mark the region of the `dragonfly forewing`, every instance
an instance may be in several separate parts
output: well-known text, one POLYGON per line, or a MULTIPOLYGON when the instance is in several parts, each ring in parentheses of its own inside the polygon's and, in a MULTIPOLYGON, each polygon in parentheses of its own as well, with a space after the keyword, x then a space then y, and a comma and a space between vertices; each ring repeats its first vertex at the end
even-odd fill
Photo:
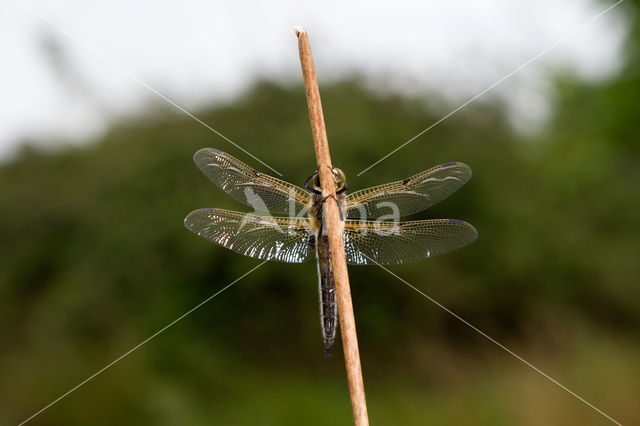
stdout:
POLYGON ((251 207, 257 211, 291 215, 295 216, 309 207, 312 201, 309 191, 282 180, 257 171, 243 162, 224 152, 210 148, 205 148, 195 152, 194 161, 203 173, 208 177, 210 181, 235 199, 251 207))
POLYGON ((421 211, 446 198, 453 193, 468 181, 472 174, 471 169, 466 164, 459 162, 452 162, 439 165, 419 173, 406 179, 357 191, 347 196, 346 202, 347 218, 375 219, 385 215, 403 217, 421 211))

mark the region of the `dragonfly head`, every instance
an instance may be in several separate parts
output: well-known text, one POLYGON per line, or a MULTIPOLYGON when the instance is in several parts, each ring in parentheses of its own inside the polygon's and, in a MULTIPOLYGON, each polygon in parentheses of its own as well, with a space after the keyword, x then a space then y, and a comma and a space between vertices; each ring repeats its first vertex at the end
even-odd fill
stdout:
MULTIPOLYGON (((336 193, 342 193, 346 188, 346 175, 341 169, 333 167, 332 170, 332 175, 334 180, 336 193)), ((318 171, 316 171, 313 176, 311 181, 312 185, 311 184, 312 189, 319 193, 321 192, 321 188, 320 179, 318 171)))

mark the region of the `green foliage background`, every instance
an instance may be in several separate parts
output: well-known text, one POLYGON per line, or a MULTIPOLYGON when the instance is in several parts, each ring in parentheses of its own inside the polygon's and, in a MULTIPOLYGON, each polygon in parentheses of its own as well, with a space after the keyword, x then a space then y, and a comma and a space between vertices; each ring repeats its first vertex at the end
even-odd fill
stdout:
MULTIPOLYGON (((333 159, 348 174, 350 188, 355 189, 399 179, 445 161, 462 161, 472 166, 474 177, 459 193, 415 218, 449 217, 467 220, 479 229, 480 240, 459 252, 392 270, 625 424, 640 423, 636 402, 640 398, 639 329, 640 153, 638 25, 634 23, 622 72, 608 81, 586 83, 569 74, 556 77, 553 119, 545 130, 528 138, 514 132, 498 103, 476 102, 360 177, 355 174, 443 115, 447 105, 366 89, 357 77, 321 86, 333 159)), ((3 342, 0 354, 0 423, 14 425, 259 263, 200 240, 181 226, 187 212, 204 206, 248 210, 211 185, 191 161, 193 152, 207 146, 225 150, 266 172, 261 166, 189 118, 154 105, 147 114, 114 124, 104 136, 80 146, 48 151, 26 146, 16 159, 0 167, 0 328, 3 342)), ((258 270, 42 414, 32 424, 244 424, 279 425, 350 424, 350 412, 339 345, 333 358, 324 359, 318 321, 315 265, 271 264, 258 270)), ((350 268, 372 424, 424 425, 607 424, 606 420, 377 267, 350 268)), ((235 101, 199 111, 195 114, 300 185, 315 166, 303 87, 262 81, 235 101)))

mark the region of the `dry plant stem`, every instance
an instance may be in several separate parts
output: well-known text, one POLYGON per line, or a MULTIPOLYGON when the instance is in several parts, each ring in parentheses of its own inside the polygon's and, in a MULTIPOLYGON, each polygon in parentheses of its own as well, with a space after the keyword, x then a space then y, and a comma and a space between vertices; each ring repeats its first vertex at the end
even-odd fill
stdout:
POLYGON ((336 287, 340 328, 345 360, 349 391, 352 405, 354 424, 358 426, 369 425, 366 403, 352 302, 338 207, 336 199, 335 186, 331 169, 331 161, 319 91, 317 83, 314 64, 309 44, 307 33, 300 28, 295 28, 298 39, 299 51, 305 85, 308 106, 322 192, 326 200, 324 206, 333 276, 336 287))

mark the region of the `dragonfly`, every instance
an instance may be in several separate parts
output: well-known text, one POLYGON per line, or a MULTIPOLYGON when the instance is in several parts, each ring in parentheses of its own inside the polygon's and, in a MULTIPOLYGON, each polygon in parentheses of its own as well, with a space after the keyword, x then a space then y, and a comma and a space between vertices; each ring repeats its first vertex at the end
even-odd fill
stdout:
MULTIPOLYGON (((330 355, 338 324, 337 304, 323 207, 326 200, 322 193, 317 169, 300 187, 260 172, 230 155, 217 149, 203 148, 195 153, 194 162, 212 183, 236 200, 253 208, 255 213, 246 213, 216 208, 204 208, 193 211, 187 215, 184 221, 186 228, 204 239, 246 256, 258 259, 300 264, 316 258, 318 280, 321 329, 326 356, 330 355), (272 213, 289 216, 273 216, 272 213)), ((400 217, 421 211, 448 197, 470 179, 472 171, 465 163, 450 162, 436 166, 405 179, 356 191, 347 195, 346 173, 336 167, 331 169, 339 208, 344 246, 347 263, 354 265, 397 265, 419 261, 466 246, 477 239, 477 231, 471 224, 455 219, 440 219, 399 221, 400 217)))

